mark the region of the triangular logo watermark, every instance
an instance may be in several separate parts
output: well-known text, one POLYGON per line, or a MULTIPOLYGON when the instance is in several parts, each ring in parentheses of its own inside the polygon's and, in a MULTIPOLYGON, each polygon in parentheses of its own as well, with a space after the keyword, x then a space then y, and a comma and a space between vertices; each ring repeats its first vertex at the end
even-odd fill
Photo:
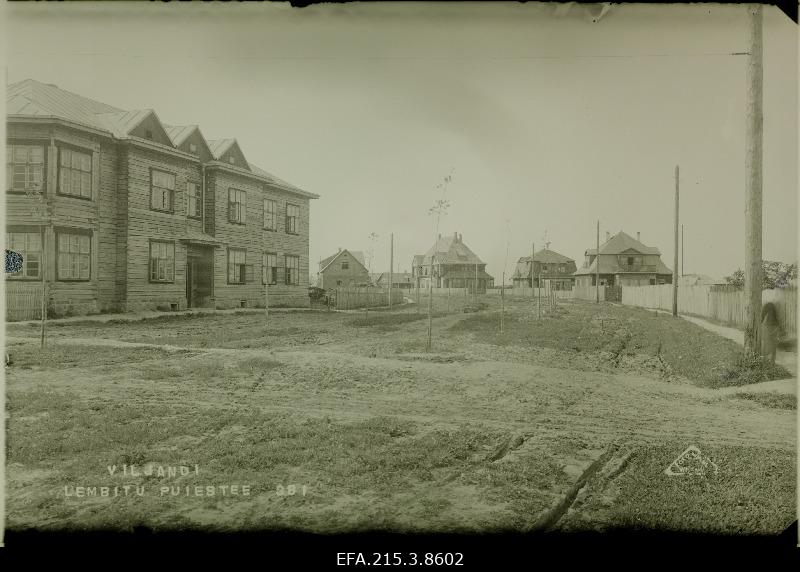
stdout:
POLYGON ((670 464, 664 472, 667 476, 701 475, 705 475, 709 472, 718 473, 718 466, 712 461, 703 455, 698 447, 692 444, 670 464))

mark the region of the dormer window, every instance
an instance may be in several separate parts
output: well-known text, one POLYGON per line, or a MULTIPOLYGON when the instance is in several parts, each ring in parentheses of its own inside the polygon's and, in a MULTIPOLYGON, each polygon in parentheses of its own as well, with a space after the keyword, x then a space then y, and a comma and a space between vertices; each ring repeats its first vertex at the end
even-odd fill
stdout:
POLYGON ((153 134, 152 130, 146 130, 145 133, 145 138, 151 140, 153 139, 153 134))
POLYGON ((192 143, 189 143, 189 149, 190 153, 195 154, 197 154, 197 148, 196 144, 192 143))
POLYGON ((229 163, 231 164, 235 164, 235 158, 232 154, 230 157, 229 155, 229 163))

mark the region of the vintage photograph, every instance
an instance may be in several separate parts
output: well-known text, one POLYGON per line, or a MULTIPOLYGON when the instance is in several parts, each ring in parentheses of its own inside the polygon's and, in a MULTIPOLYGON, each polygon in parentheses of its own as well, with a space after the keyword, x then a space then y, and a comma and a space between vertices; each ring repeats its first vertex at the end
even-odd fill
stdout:
MULTIPOLYGON (((27 533, 291 531, 327 535, 386 532, 436 534, 674 532, 688 534, 778 537, 797 523, 797 491, 798 25, 774 6, 529 3, 208 4, 82 3, 6 3, 5 232, 5 543, 27 533)), ((386 565, 458 565, 467 552, 388 554, 386 565)))

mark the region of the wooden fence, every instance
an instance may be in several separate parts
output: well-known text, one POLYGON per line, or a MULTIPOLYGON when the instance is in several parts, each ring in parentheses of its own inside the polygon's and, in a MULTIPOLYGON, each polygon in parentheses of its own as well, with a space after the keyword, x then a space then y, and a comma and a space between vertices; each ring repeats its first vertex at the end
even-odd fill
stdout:
MULTIPOLYGON (((678 286, 678 313, 683 314, 701 316, 741 329, 745 327, 745 303, 743 291, 727 286, 678 286)), ((673 294, 672 285, 659 285, 655 286, 622 287, 622 304, 671 311, 673 294)), ((779 321, 787 336, 795 337, 797 333, 796 325, 797 319, 797 289, 793 288, 762 290, 762 303, 773 302, 777 308, 779 321)))
MULTIPOLYGON (((596 300, 596 286, 576 286, 573 289, 573 298, 594 301, 596 300)), ((601 285, 599 289, 599 299, 601 302, 606 300, 606 288, 601 285)))
MULTIPOLYGON (((542 286, 541 291, 539 288, 521 287, 515 287, 513 288, 507 288, 505 293, 506 297, 511 297, 534 298, 538 297, 540 292, 542 297, 545 298, 549 296, 551 290, 542 286)), ((557 299, 569 299, 573 298, 573 290, 552 290, 552 291, 557 299)), ((489 290, 489 294, 500 296, 501 288, 497 288, 489 290)))
MULTIPOLYGON (((389 294, 388 289, 384 290, 373 288, 349 288, 345 289, 336 289, 335 300, 337 310, 344 310, 375 307, 388 307, 389 303, 389 294)), ((402 304, 405 293, 409 291, 392 288, 392 304, 402 304)))
POLYGON ((6 320, 10 322, 41 319, 41 307, 42 283, 15 283, 11 281, 5 281, 6 320))

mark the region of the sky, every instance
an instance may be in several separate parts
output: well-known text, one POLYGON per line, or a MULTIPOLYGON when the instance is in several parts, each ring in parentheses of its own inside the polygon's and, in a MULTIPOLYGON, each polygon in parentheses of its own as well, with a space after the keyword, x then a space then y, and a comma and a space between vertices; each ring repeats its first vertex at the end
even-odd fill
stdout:
MULTIPOLYGON (((583 263, 585 249, 594 248, 597 219, 602 239, 621 230, 660 250, 667 267, 673 267, 675 165, 680 165, 680 221, 684 226, 684 272, 723 277, 744 265, 746 63, 749 46, 748 17, 744 6, 617 5, 594 22, 583 5, 557 15, 555 5, 506 3, 358 5, 321 5, 298 9, 285 5, 187 5, 113 2, 77 4, 6 3, 6 82, 32 78, 125 109, 153 108, 167 124, 199 124, 207 138, 236 137, 248 161, 321 197, 310 204, 310 272, 315 275, 318 261, 342 248, 374 252, 371 271, 388 271, 390 234, 394 233, 395 271, 410 270, 412 255, 425 252, 435 242, 435 220, 427 211, 442 197, 451 204, 439 224, 440 234, 462 233, 463 241, 484 261, 497 283, 512 274, 517 259, 541 247, 546 232, 551 249, 583 263), (444 195, 440 182, 453 173, 444 195)), ((797 26, 774 7, 764 6, 764 99, 763 258, 788 262, 797 260, 798 106, 797 26)))

